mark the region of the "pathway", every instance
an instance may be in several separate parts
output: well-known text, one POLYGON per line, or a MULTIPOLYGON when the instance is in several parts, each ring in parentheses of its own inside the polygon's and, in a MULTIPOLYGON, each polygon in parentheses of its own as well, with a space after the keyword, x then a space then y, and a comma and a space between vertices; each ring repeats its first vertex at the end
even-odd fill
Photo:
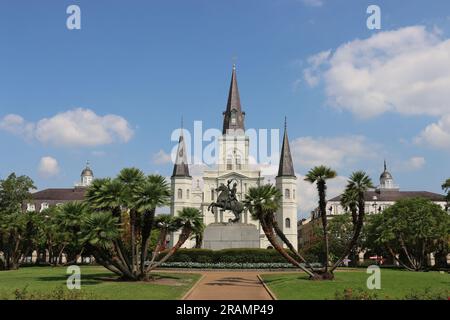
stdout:
POLYGON ((272 300, 272 298, 267 291, 257 276, 259 272, 248 272, 230 271, 222 272, 206 271, 202 273, 205 276, 195 286, 191 292, 185 297, 185 300, 272 300))

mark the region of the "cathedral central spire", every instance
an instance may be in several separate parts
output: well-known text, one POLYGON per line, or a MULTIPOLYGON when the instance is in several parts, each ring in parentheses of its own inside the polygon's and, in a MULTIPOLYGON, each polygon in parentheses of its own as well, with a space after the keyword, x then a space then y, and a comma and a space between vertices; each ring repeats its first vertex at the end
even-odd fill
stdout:
POLYGON ((246 113, 242 112, 236 74, 236 67, 237 66, 233 65, 232 76, 229 91, 227 104, 226 111, 222 114, 224 114, 223 130, 223 134, 226 134, 230 130, 240 130, 244 131, 244 119, 246 113))

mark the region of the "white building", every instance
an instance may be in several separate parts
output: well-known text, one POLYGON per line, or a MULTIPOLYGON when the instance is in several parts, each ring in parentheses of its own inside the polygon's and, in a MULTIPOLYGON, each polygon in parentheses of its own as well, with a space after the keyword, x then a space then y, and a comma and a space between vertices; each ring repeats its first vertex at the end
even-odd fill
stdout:
MULTIPOLYGON (((365 212, 367 215, 376 214, 381 212, 398 201, 403 199, 419 197, 428 199, 439 205, 445 210, 447 205, 447 202, 444 195, 425 191, 401 191, 399 187, 395 183, 393 176, 387 169, 386 162, 384 164, 384 170, 380 176, 380 185, 374 189, 370 190, 365 193, 365 212)), ((316 223, 321 225, 318 208, 311 213, 311 217, 298 224, 299 244, 303 247, 308 246, 315 241, 313 227, 316 223)), ((334 216, 346 213, 345 209, 340 203, 342 194, 327 201, 327 216, 329 219, 334 216)))
MULTIPOLYGON (((245 135, 245 130, 244 126, 245 114, 242 110, 237 82, 235 66, 233 69, 226 110, 223 114, 223 131, 218 143, 219 147, 219 156, 214 169, 203 170, 202 185, 199 180, 194 182, 190 174, 186 153, 186 148, 183 135, 180 136, 177 156, 171 179, 172 197, 171 214, 176 216, 183 207, 192 207, 199 208, 202 212, 205 225, 226 223, 235 216, 229 211, 222 212, 219 209, 215 215, 208 211, 208 206, 217 199, 218 194, 215 190, 222 184, 227 185, 227 181, 232 180, 237 183, 237 191, 236 195, 238 200, 243 200, 248 189, 263 184, 264 179, 261 175, 261 171, 250 166, 249 161, 249 137, 245 135)), ((283 199, 281 207, 276 216, 279 224, 294 246, 297 246, 297 227, 296 178, 293 167, 286 127, 285 128, 278 174, 276 178, 276 185, 283 193, 283 199)), ((259 232, 259 248, 266 248, 270 246, 258 222, 253 220, 248 212, 244 211, 241 217, 240 223, 255 225, 259 232)), ((174 233, 171 237, 170 246, 178 240, 179 233, 174 233)), ((194 246, 194 241, 188 240, 183 247, 189 248, 194 246)))
MULTIPOLYGON (((401 191, 399 187, 395 184, 392 174, 387 170, 386 161, 384 164, 384 170, 380 176, 380 183, 378 187, 365 193, 365 212, 368 214, 373 214, 381 212, 399 200, 407 198, 421 197, 422 198, 428 199, 441 206, 445 211, 447 203, 445 197, 440 194, 424 191, 401 191)), ((345 210, 340 203, 341 195, 331 199, 327 203, 328 214, 331 215, 341 214, 345 213, 345 210)))

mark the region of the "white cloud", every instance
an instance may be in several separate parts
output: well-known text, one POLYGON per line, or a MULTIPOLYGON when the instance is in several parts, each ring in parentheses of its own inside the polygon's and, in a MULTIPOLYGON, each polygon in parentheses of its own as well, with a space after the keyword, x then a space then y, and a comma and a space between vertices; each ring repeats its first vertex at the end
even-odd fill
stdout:
POLYGON ((308 168, 319 165, 326 165, 335 168, 341 168, 355 163, 363 159, 374 158, 377 154, 378 146, 372 143, 368 142, 366 138, 362 136, 346 136, 342 137, 324 138, 303 137, 297 138, 291 142, 291 148, 294 164, 304 168, 308 168))
POLYGON ((23 117, 13 114, 9 114, 1 119, 0 124, 0 129, 8 132, 13 134, 22 136, 26 139, 32 138, 34 129, 34 125, 25 121, 23 117))
POLYGON ((39 163, 38 170, 39 175, 46 178, 54 176, 58 174, 60 170, 59 165, 56 159, 52 157, 48 156, 46 156, 41 158, 39 163))
POLYGON ((304 69, 303 74, 305 80, 309 86, 314 87, 318 85, 320 80, 320 71, 323 66, 323 64, 327 62, 331 54, 331 50, 326 50, 328 51, 323 51, 308 58, 308 65, 310 66, 304 69))
POLYGON ((424 157, 414 156, 416 157, 412 157, 406 161, 403 165, 403 168, 407 170, 417 170, 421 169, 425 165, 426 161, 424 157))
POLYGON ((430 146, 435 148, 442 149, 449 151, 450 149, 450 115, 446 115, 441 118, 438 122, 429 125, 416 137, 415 142, 419 144, 430 146))
MULTIPOLYGON (((297 199, 298 207, 299 211, 304 214, 308 214, 318 206, 318 197, 316 185, 308 182, 304 180, 304 176, 297 174, 297 190, 296 194, 298 195, 297 199)), ((338 176, 335 178, 327 181, 327 199, 330 199, 341 194, 347 184, 348 180, 346 177, 338 176)))
POLYGON ((307 6, 316 7, 320 7, 324 5, 323 0, 301 0, 303 4, 304 3, 307 6))
POLYGON ((324 81, 326 93, 330 105, 336 108, 347 110, 362 118, 372 117, 389 111, 407 115, 428 115, 441 116, 450 113, 450 89, 450 39, 441 39, 439 33, 427 30, 422 26, 413 26, 392 31, 380 32, 367 39, 361 40, 357 39, 340 46, 319 65, 315 63, 318 57, 326 55, 323 53, 313 56, 309 62, 309 67, 304 70, 305 80, 314 86, 318 83, 317 77, 319 74, 324 81))
POLYGON ((12 114, 5 116, 0 123, 0 128, 11 133, 28 138, 32 137, 42 143, 57 146, 85 146, 89 147, 120 142, 126 142, 130 140, 133 135, 133 131, 126 119, 120 116, 110 114, 103 116, 98 115, 90 109, 78 108, 59 113, 52 117, 39 120, 36 124, 26 122, 21 116, 12 114))
POLYGON ((161 165, 165 164, 174 163, 174 162, 172 159, 172 155, 165 152, 165 151, 161 149, 157 153, 153 155, 152 160, 154 164, 161 165))

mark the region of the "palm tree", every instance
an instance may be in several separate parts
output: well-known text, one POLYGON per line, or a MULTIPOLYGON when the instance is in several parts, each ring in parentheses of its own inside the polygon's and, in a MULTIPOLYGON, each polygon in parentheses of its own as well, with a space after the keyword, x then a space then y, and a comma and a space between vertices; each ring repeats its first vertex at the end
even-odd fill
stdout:
POLYGON ((169 204, 171 194, 169 185, 163 176, 157 175, 150 175, 145 178, 144 182, 138 185, 134 191, 132 198, 133 206, 133 210, 142 215, 141 228, 142 228, 141 237, 140 268, 141 274, 145 273, 145 261, 147 260, 150 236, 154 223, 154 219, 157 206, 158 207, 164 206, 169 204))
POLYGON ((95 179, 89 187, 86 192, 85 200, 91 208, 95 210, 101 210, 106 211, 111 210, 114 216, 118 218, 120 222, 123 219, 121 219, 124 190, 123 185, 120 181, 116 179, 105 178, 103 179, 95 179))
POLYGON ((88 214, 84 217, 81 224, 81 230, 79 233, 82 243, 84 243, 89 251, 93 253, 97 262, 109 270, 119 275, 125 279, 134 279, 133 275, 123 256, 121 251, 117 250, 117 242, 120 242, 121 231, 118 218, 113 216, 111 212, 105 211, 99 211, 88 214))
POLYGON ((357 171, 352 173, 349 179, 346 189, 345 193, 353 194, 352 196, 356 195, 357 199, 358 215, 356 221, 354 225, 354 231, 353 236, 349 244, 345 253, 335 263, 331 269, 331 272, 337 268, 353 249, 356 245, 363 226, 365 213, 365 194, 370 188, 374 188, 371 178, 363 171, 357 171))
POLYGON ((193 208, 184 208, 178 212, 178 216, 175 219, 175 223, 181 230, 178 241, 167 253, 162 259, 148 266, 148 272, 154 269, 166 261, 188 240, 192 233, 197 233, 204 229, 203 217, 199 209, 193 208))
POLYGON ((135 206, 133 202, 134 198, 134 193, 135 189, 139 187, 144 181, 145 177, 144 173, 140 170, 136 168, 125 168, 120 171, 117 180, 123 185, 123 200, 124 204, 129 211, 130 221, 130 242, 133 273, 137 273, 137 267, 138 261, 137 257, 138 247, 137 249, 138 244, 136 240, 137 235, 136 229, 138 226, 138 214, 136 211, 135 206))
POLYGON ((81 220, 86 213, 86 207, 85 203, 74 201, 73 202, 69 202, 57 208, 55 219, 54 223, 55 222, 60 233, 66 235, 66 241, 67 241, 65 250, 68 256, 67 261, 68 264, 73 263, 77 260, 77 257, 81 255, 83 248, 79 242, 76 234, 80 231, 81 220))
POLYGON ((355 226, 356 225, 357 219, 358 199, 358 195, 354 190, 350 189, 349 190, 345 190, 341 197, 340 202, 341 205, 344 209, 345 210, 350 212, 352 217, 352 222, 355 226))
POLYGON ((282 197, 281 191, 272 185, 268 184, 262 186, 250 188, 245 196, 244 205, 250 212, 253 219, 259 221, 264 232, 271 245, 288 261, 297 267, 300 268, 312 277, 316 276, 312 272, 304 267, 290 255, 283 247, 276 238, 276 230, 274 233, 274 223, 275 219, 274 214, 279 208, 282 197))
POLYGON ((319 213, 321 218, 322 224, 325 247, 325 252, 324 271, 325 275, 328 271, 329 257, 329 251, 328 230, 327 226, 326 205, 326 188, 327 190, 326 182, 328 179, 332 179, 337 176, 337 172, 328 167, 322 165, 312 168, 307 174, 304 180, 312 183, 316 183, 317 188, 319 197, 319 213))
POLYGON ((448 210, 450 201, 450 178, 448 178, 441 186, 443 191, 447 193, 446 195, 447 205, 446 209, 448 210))

